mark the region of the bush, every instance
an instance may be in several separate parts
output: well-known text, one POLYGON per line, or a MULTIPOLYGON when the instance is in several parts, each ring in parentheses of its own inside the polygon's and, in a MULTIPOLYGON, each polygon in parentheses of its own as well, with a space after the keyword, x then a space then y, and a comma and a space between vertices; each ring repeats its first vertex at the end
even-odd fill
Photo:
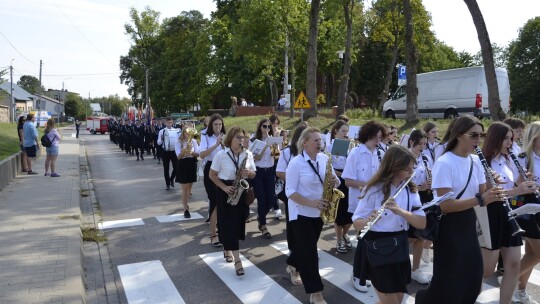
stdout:
POLYGON ((346 113, 347 116, 352 119, 372 119, 381 118, 381 113, 378 111, 374 109, 370 108, 366 108, 360 109, 361 108, 357 108, 355 109, 347 110, 346 113))

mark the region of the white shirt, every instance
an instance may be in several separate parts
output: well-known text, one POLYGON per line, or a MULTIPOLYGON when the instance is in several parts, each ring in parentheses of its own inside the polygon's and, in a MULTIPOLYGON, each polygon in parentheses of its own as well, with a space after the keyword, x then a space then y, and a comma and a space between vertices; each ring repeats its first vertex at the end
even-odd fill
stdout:
POLYGON ((286 149, 281 150, 281 154, 280 154, 276 168, 276 172, 286 173, 286 170, 292 158, 291 155, 291 151, 289 147, 284 148, 286 149))
POLYGON ((287 102, 288 101, 284 98, 282 98, 278 100, 278 104, 281 106, 285 106, 287 102))
POLYGON ((256 167, 262 168, 266 168, 273 167, 275 159, 274 158, 271 154, 271 148, 269 145, 265 150, 263 154, 262 153, 262 158, 259 160, 255 160, 255 163, 256 167))
MULTIPOLYGON (((176 141, 175 146, 175 151, 177 156, 179 156, 181 152, 184 148, 187 148, 187 142, 183 141, 181 141, 180 139, 176 141)), ((196 140, 194 139, 192 139, 192 145, 191 150, 190 152, 194 152, 198 151, 198 145, 196 140)), ((190 154, 192 153, 188 153, 187 155, 182 158, 187 158, 194 157, 190 154)))
MULTIPOLYGON (((534 175, 535 178, 536 176, 536 182, 540 187, 540 158, 533 150, 532 154, 533 154, 532 158, 534 162, 533 165, 532 171, 534 175)), ((527 170, 528 167, 529 157, 528 154, 526 157, 522 158, 518 156, 518 160, 522 167, 526 170, 527 170)), ((530 172, 529 171, 525 171, 528 172, 530 172)))
POLYGON ((426 156, 434 162, 444 151, 444 147, 438 142, 437 141, 432 144, 431 144, 428 142, 427 141, 426 148, 423 152, 426 156), (443 149, 441 152, 441 148, 443 149))
MULTIPOLYGON (((417 164, 416 165, 415 174, 412 180, 415 184, 419 185, 423 185, 427 180, 427 170, 421 154, 420 154, 416 160, 417 164)), ((426 155, 426 158, 428 158, 428 162, 427 166, 430 170, 432 167, 429 162, 429 159, 426 155)))
POLYGON ((163 145, 164 152, 165 151, 174 151, 175 147, 175 142, 178 141, 179 134, 179 130, 175 128, 168 128, 166 127, 159 132, 157 141, 158 145, 163 145))
POLYGON ((522 152, 521 146, 520 148, 519 145, 514 141, 512 145, 512 150, 513 152, 516 156, 522 152))
MULTIPOLYGON (((318 153, 314 162, 312 161, 313 166, 319 173, 319 178, 313 168, 309 165, 308 161, 310 158, 307 153, 296 155, 292 160, 291 160, 286 170, 286 187, 285 191, 286 195, 289 199, 288 203, 289 221, 297 220, 298 215, 314 218, 320 217, 320 210, 317 208, 301 205, 297 203, 290 198, 292 194, 297 193, 308 199, 321 199, 323 192, 323 186, 320 180, 324 181, 326 174, 326 165, 329 158, 323 153, 318 153)), ((335 176, 335 173, 332 168, 332 172, 335 176)))
POLYGON ((241 103, 242 108, 243 107, 246 107, 247 105, 247 101, 243 100, 241 103))
POLYGON ((479 186, 486 183, 484 171, 479 159, 477 155, 472 155, 465 157, 459 156, 450 151, 443 154, 435 163, 433 169, 432 189, 445 188, 450 188, 456 197, 461 192, 466 185, 470 169, 471 157, 473 161, 473 170, 469 184, 460 199, 469 199, 475 197, 475 194, 479 192, 479 186))
MULTIPOLYGON (((207 150, 216 143, 217 139, 216 133, 215 135, 209 136, 204 132, 205 133, 201 133, 201 141, 198 152, 200 155, 203 151, 207 150)), ((204 162, 208 161, 212 161, 217 153, 222 150, 222 146, 220 145, 202 160, 204 160, 204 162)))
MULTIPOLYGON (((334 169, 341 170, 341 171, 345 168, 347 157, 343 156, 340 156, 332 155, 332 164, 334 169)), ((332 142, 328 145, 326 147, 325 151, 329 153, 331 153, 333 146, 334 140, 332 140, 332 142)))
MULTIPOLYGON (((364 144, 360 144, 360 145, 352 149, 346 160, 346 165, 341 177, 344 179, 350 179, 362 182, 367 182, 376 172, 379 169, 380 163, 376 148, 372 153, 364 144)), ((349 187, 349 203, 348 212, 354 213, 358 204, 358 198, 361 194, 361 190, 353 187, 349 187)), ((384 153, 380 150, 381 159, 384 153)))
POLYGON ((503 156, 499 154, 499 158, 493 158, 490 165, 493 170, 500 175, 501 180, 502 179, 503 183, 499 185, 501 187, 506 190, 511 189, 515 187, 514 183, 518 180, 519 174, 515 165, 508 155, 508 160, 503 156))
MULTIPOLYGON (((212 162, 211 169, 218 172, 218 177, 223 180, 236 180, 236 166, 231 157, 235 158, 236 157, 230 149, 231 148, 225 148, 225 150, 220 150, 214 157, 212 162)), ((243 161, 245 157, 248 157, 245 168, 252 171, 256 171, 252 153, 248 150, 244 148, 244 151, 240 154, 238 163, 239 167, 243 161)))
MULTIPOLYGON (((384 196, 381 183, 370 188, 365 196, 360 201, 352 217, 353 222, 357 219, 366 219, 371 215, 374 210, 378 210, 381 206, 383 202, 384 196)), ((409 226, 408 222, 402 217, 389 210, 385 210, 378 221, 372 226, 371 231, 384 232, 394 232, 408 230, 409 226)), ((407 192, 407 188, 401 191, 395 199, 396 203, 401 209, 410 211, 414 208, 419 208, 422 206, 419 195, 418 193, 407 192)), ((390 198, 397 192, 398 188, 391 185, 390 188, 390 198)), ((411 213, 418 215, 425 216, 424 210, 417 210, 411 213)))

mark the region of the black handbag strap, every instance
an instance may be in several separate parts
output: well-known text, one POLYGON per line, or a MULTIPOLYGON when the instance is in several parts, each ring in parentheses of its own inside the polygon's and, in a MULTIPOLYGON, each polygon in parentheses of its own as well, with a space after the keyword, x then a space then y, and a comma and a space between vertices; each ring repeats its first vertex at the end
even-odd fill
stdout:
POLYGON ((473 167, 473 160, 471 156, 469 156, 470 160, 471 160, 469 173, 467 182, 465 186, 461 192, 458 195, 455 199, 457 200, 460 199, 463 194, 467 188, 469 184, 472 175, 473 167))

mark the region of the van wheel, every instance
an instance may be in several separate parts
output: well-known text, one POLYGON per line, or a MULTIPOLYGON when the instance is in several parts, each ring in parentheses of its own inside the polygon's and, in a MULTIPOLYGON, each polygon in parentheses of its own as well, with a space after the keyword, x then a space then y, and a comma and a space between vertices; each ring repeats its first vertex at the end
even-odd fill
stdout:
POLYGON ((394 111, 390 110, 388 110, 385 114, 385 118, 387 118, 396 119, 394 111))
POLYGON ((445 111, 444 118, 447 119, 453 119, 458 117, 458 114, 456 110, 454 109, 449 109, 445 111))

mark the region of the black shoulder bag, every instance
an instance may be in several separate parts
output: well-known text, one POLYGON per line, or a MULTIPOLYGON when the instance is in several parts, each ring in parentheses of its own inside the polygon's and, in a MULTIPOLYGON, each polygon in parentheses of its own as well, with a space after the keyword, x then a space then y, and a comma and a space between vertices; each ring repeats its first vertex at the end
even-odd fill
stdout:
MULTIPOLYGON (((433 241, 437 241, 438 237, 441 217, 445 214, 441 210, 439 205, 435 205, 435 206, 425 209, 426 221, 426 227, 423 229, 415 229, 414 233, 416 237, 423 239, 433 241)), ((470 157, 471 161, 470 169, 467 182, 465 186, 455 199, 457 200, 461 198, 468 186, 472 175, 473 167, 473 162, 472 157, 470 157)))

